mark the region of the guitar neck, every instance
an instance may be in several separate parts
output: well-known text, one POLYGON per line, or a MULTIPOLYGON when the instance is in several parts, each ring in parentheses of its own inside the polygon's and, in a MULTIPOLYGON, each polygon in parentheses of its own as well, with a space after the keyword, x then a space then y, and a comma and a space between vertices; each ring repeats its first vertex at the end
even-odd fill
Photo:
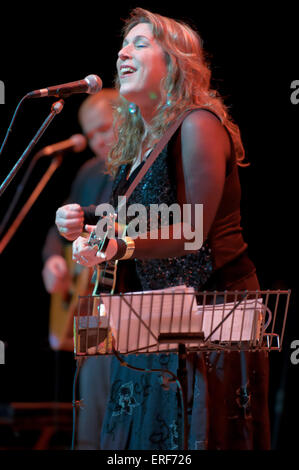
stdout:
MULTIPOLYGON (((97 276, 96 277, 95 286, 93 291, 93 295, 100 295, 100 293, 108 293, 113 294, 114 292, 116 282, 117 260, 113 261, 109 261, 101 264, 97 266, 96 271, 97 276)), ((90 234, 89 240, 89 244, 92 245, 97 244, 99 251, 105 251, 109 242, 109 238, 111 228, 116 226, 115 223, 115 214, 110 214, 108 218, 108 222, 107 231, 102 239, 98 239, 95 231, 90 234)), ((126 226, 117 225, 117 229, 118 237, 123 238, 126 232, 126 226)))
POLYGON ((100 295, 100 293, 108 293, 113 294, 115 288, 116 278, 117 264, 117 260, 113 261, 107 262, 96 267, 96 272, 97 276, 96 278, 94 290, 92 295, 100 295))

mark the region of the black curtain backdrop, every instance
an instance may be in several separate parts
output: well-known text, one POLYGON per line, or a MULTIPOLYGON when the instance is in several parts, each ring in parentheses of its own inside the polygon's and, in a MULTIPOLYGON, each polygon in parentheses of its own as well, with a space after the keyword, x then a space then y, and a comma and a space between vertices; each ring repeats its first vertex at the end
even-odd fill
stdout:
MULTIPOLYGON (((299 338, 297 314, 297 237, 296 222, 298 135, 299 107, 291 103, 291 81, 298 79, 296 21, 297 13, 289 2, 260 9, 261 3, 243 2, 236 6, 229 3, 196 2, 186 0, 182 2, 137 2, 77 4, 59 2, 52 5, 2 7, 2 23, 7 27, 1 31, 1 59, 0 78, 5 86, 5 104, 0 104, 0 139, 1 143, 18 102, 28 91, 81 79, 93 73, 101 77, 105 87, 113 86, 115 66, 123 21, 133 7, 139 6, 161 14, 184 20, 196 28, 202 36, 205 48, 210 58, 213 76, 213 85, 223 95, 233 117, 240 127, 250 168, 239 169, 243 192, 242 205, 242 223, 251 258, 255 262, 262 289, 293 289, 283 351, 271 353, 270 406, 274 449, 293 449, 296 444, 296 436, 292 432, 298 420, 298 408, 296 390, 299 367, 290 362, 291 342, 299 338)), ((92 154, 87 150, 80 154, 67 156, 1 256, 0 340, 6 342, 6 365, 0 365, 0 402, 25 401, 71 400, 72 389, 73 358, 57 356, 48 346, 49 296, 44 289, 41 277, 41 251, 47 231, 53 223, 56 210, 66 198, 73 178, 79 168, 92 154)), ((0 160, 1 184, 49 112, 54 97, 24 101, 0 160)), ((77 121, 77 110, 86 95, 75 95, 66 99, 63 111, 56 117, 0 200, 0 215, 2 219, 25 171, 35 152, 46 145, 63 140, 81 131, 77 121)), ((47 168, 49 161, 45 159, 37 165, 26 187, 13 219, 47 168)))

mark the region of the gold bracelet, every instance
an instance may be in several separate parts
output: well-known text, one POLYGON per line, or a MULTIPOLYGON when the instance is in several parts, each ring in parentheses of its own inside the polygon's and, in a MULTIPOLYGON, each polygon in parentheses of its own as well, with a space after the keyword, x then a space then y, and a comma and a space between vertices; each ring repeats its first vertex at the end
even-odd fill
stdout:
POLYGON ((135 250, 135 243, 133 239, 129 237, 125 237, 124 242, 125 240, 126 246, 126 251, 124 255, 120 260, 124 260, 128 259, 132 257, 135 250))

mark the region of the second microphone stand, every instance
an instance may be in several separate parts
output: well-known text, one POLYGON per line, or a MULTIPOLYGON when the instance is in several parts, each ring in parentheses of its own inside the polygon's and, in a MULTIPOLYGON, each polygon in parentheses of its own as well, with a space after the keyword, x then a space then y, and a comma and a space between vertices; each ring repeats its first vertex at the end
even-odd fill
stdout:
POLYGON ((2 195, 12 180, 15 176, 22 165, 36 144, 50 124, 56 115, 62 111, 65 102, 61 99, 52 104, 51 111, 50 113, 43 123, 19 159, 0 187, 0 196, 2 195))

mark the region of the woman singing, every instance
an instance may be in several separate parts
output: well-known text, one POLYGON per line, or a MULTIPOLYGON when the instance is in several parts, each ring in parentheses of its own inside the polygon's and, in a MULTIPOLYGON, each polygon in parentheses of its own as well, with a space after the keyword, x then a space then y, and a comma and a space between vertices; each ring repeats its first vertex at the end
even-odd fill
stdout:
MULTIPOLYGON (((118 197, 124 194, 157 143, 176 119, 189 110, 181 124, 128 199, 127 205, 141 204, 148 209, 151 204, 191 206, 190 230, 194 233, 194 240, 201 239, 200 246, 187 247, 184 229, 180 238, 174 237, 174 224, 168 240, 162 239, 163 223, 157 227, 156 238, 152 238, 150 221, 147 220, 147 237, 127 238, 125 243, 117 239, 110 239, 104 258, 80 236, 84 226, 90 231, 99 220, 94 214, 94 207, 82 208, 77 204, 60 207, 57 212, 56 223, 61 234, 73 241, 73 258, 85 266, 90 266, 112 259, 118 259, 118 278, 115 292, 145 291, 183 285, 194 287, 196 291, 211 290, 255 290, 259 288, 254 266, 248 256, 240 224, 240 189, 238 166, 243 164, 244 152, 238 127, 232 122, 219 95, 210 88, 210 71, 205 61, 201 40, 196 32, 184 23, 137 8, 126 22, 121 48, 118 54, 116 83, 120 94, 120 104, 115 111, 118 140, 110 153, 108 169, 114 176, 114 186, 110 203, 116 208, 118 197), (203 222, 199 228, 195 210, 197 204, 203 204, 203 222)), ((268 384, 268 365, 266 353, 189 353, 187 361, 188 391, 189 449, 269 449, 268 384)), ((176 384, 170 384, 169 391, 162 388, 158 374, 142 373, 121 366, 116 358, 112 361, 110 398, 102 431, 101 449, 180 449, 178 438, 182 415, 176 384)), ((167 369, 177 374, 178 358, 175 353, 159 354, 126 356, 126 361, 136 367, 167 369)))

